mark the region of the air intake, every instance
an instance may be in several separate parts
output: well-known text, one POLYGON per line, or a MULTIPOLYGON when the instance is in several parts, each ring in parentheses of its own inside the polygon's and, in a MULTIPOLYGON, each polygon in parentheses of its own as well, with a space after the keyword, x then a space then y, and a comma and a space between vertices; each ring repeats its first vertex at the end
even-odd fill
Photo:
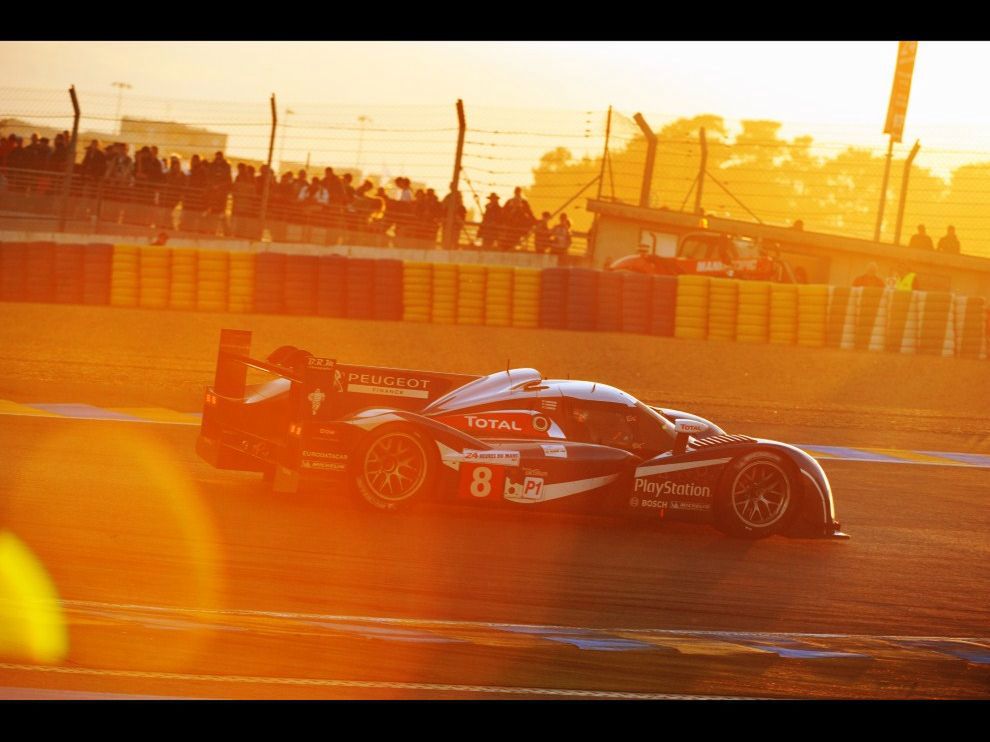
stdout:
POLYGON ((755 439, 742 435, 717 435, 696 440, 693 445, 696 450, 709 447, 754 442, 755 439))

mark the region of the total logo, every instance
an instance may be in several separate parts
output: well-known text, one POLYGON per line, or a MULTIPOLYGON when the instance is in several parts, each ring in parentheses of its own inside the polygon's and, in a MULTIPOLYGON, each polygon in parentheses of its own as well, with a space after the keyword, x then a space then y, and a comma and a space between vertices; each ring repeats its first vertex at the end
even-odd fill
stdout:
POLYGON ((490 418, 473 415, 465 415, 464 417, 469 428, 481 430, 489 430, 508 431, 523 432, 523 428, 519 424, 518 419, 508 419, 490 418))
POLYGON ((674 495, 711 498, 711 487, 703 486, 690 483, 677 483, 667 480, 658 482, 639 478, 635 482, 634 492, 655 496, 674 495))

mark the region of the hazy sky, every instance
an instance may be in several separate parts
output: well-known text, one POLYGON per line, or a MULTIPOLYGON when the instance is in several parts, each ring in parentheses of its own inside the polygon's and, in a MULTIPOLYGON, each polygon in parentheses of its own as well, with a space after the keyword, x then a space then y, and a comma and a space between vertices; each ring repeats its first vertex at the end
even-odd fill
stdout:
MULTIPOLYGON (((129 81, 135 95, 253 102, 273 91, 288 102, 384 104, 449 103, 460 96, 470 103, 502 106, 583 109, 615 106, 622 110, 682 114, 713 112, 732 118, 759 117, 814 124, 842 123, 882 128, 896 54, 897 42, 160 42, 0 42, 0 87, 64 88, 72 82, 81 90, 112 93, 111 81, 129 81)), ((920 42, 907 127, 937 124, 990 127, 990 97, 966 85, 990 71, 990 42, 920 42)))
MULTIPOLYGON (((473 106, 602 112, 611 104, 628 117, 640 110, 658 127, 664 119, 712 112, 730 119, 767 118, 786 122, 785 136, 810 133, 819 141, 846 142, 883 147, 887 139, 882 133, 897 51, 897 41, 876 42, 0 42, 0 88, 42 88, 60 92, 73 83, 82 92, 115 96, 114 80, 131 84, 124 101, 144 97, 256 103, 263 110, 270 92, 276 92, 280 105, 337 104, 374 107, 391 104, 451 106, 462 97, 470 115, 473 106)), ((979 86, 990 67, 990 42, 919 42, 903 144, 904 151, 919 137, 925 147, 984 152, 990 160, 990 98, 979 86)), ((263 127, 246 153, 262 158, 267 142, 263 127)), ((9 114, 0 98, 0 116, 9 114)))

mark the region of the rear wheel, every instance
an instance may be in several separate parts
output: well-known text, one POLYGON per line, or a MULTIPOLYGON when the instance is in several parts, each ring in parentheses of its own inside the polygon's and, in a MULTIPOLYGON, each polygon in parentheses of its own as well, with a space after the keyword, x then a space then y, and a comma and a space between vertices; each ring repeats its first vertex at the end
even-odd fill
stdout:
POLYGON ((437 466, 435 447, 430 440, 411 425, 400 424, 387 426, 373 432, 359 448, 353 460, 351 474, 355 489, 370 504, 380 509, 389 510, 408 508, 428 498, 433 493, 437 466))
POLYGON ((716 523, 721 530, 733 536, 756 539, 781 532, 788 526, 796 511, 798 492, 798 485, 791 466, 778 455, 765 452, 755 452, 736 459, 727 467, 716 503, 716 523))

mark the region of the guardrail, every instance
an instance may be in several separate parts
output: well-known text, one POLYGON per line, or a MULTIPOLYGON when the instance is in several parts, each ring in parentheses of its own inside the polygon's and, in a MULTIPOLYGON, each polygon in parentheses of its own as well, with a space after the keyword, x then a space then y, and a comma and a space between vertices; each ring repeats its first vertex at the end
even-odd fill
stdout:
MULTIPOLYGON (((443 207, 391 200, 386 204, 379 198, 359 198, 349 206, 300 202, 273 194, 262 222, 260 192, 223 191, 216 195, 208 186, 183 186, 174 188, 165 182, 129 181, 119 182, 73 174, 66 186, 64 175, 47 170, 8 170, 5 182, 0 176, 0 225, 6 228, 51 228, 61 223, 70 232, 95 231, 145 235, 164 231, 174 238, 222 238, 329 246, 338 244, 421 249, 435 249, 442 243, 443 207)), ((584 232, 572 232, 570 246, 558 251, 547 246, 538 250, 533 232, 502 227, 483 241, 480 221, 457 221, 457 249, 481 249, 491 241, 490 253, 555 253, 576 260, 588 256, 588 235, 584 232)))
POLYGON ((698 340, 777 344, 986 359, 989 315, 985 299, 938 292, 784 284, 691 276, 651 276, 629 272, 605 272, 582 268, 534 268, 355 257, 119 244, 73 244, 0 242, 0 300, 84 304, 218 312, 282 314, 492 326, 626 332, 698 340))

